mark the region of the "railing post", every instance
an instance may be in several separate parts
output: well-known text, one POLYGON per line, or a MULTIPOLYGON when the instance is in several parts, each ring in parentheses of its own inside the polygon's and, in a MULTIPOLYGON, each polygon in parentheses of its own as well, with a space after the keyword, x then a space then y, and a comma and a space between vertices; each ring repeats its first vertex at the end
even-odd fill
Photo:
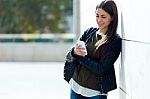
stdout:
POLYGON ((80 34, 80 0, 73 0, 73 31, 76 35, 76 40, 79 38, 80 34))

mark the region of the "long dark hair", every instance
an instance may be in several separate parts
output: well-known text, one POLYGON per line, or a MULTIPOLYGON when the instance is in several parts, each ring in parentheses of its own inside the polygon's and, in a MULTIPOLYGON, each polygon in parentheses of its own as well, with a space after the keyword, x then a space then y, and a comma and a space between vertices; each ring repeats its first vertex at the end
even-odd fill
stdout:
MULTIPOLYGON (((110 24, 109 25, 108 29, 106 33, 107 37, 107 41, 104 43, 108 44, 113 40, 117 33, 118 21, 118 14, 117 7, 114 1, 110 0, 105 0, 103 1, 95 7, 97 8, 95 9, 101 8, 102 9, 109 14, 112 18, 112 20, 110 24)), ((106 54, 106 50, 109 50, 109 46, 105 46, 101 47, 98 47, 98 49, 96 49, 94 53, 95 55, 95 57, 102 57, 106 54)))
POLYGON ((118 24, 118 12, 117 7, 114 1, 110 0, 105 0, 103 1, 95 7, 97 8, 95 9, 101 8, 102 9, 109 14, 112 18, 112 20, 109 26, 106 35, 107 33, 107 42, 111 41, 114 37, 116 35, 118 24))

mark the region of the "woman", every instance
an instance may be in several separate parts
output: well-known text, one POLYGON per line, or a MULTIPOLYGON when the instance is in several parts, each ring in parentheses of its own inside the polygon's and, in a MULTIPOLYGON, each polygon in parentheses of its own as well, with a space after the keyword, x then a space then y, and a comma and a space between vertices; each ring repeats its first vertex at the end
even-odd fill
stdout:
POLYGON ((118 18, 118 14, 116 5, 114 1, 110 0, 105 0, 100 3, 100 4, 96 6, 96 12, 95 10, 96 16, 96 21, 98 25, 98 28, 90 28, 84 32, 85 33, 81 36, 80 41, 84 41, 86 46, 86 48, 84 48, 77 44, 68 52, 64 69, 64 79, 70 83, 71 85, 71 99, 107 99, 107 96, 108 92, 117 88, 116 81, 115 73, 114 64, 118 57, 121 51, 121 38, 117 35, 116 30, 117 32, 118 18))

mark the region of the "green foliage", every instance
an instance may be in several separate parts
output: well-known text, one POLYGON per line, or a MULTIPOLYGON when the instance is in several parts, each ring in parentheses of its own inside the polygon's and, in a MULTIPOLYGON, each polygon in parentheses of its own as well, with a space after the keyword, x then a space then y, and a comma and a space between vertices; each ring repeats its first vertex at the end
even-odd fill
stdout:
POLYGON ((0 0, 0 33, 36 33, 38 30, 41 33, 45 31, 46 28, 47 30, 48 31, 54 33, 62 33, 66 32, 67 26, 66 16, 72 16, 73 9, 72 6, 73 1, 71 0, 0 0))

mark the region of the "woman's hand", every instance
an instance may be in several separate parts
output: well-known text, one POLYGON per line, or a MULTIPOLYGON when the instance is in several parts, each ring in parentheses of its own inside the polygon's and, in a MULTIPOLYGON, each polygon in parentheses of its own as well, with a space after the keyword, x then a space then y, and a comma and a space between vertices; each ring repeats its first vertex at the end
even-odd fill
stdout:
POLYGON ((77 43, 74 49, 74 54, 76 55, 83 56, 87 55, 87 51, 86 48, 85 48, 78 44, 77 43))

